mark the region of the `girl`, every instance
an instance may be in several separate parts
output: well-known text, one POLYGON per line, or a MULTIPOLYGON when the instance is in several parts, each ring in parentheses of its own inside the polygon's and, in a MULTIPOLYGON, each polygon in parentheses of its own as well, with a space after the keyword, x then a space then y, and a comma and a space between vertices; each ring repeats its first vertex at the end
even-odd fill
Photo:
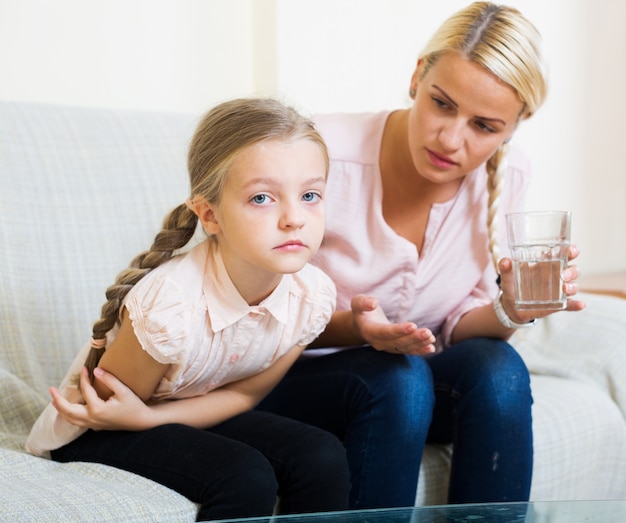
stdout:
POLYGON ((188 155, 191 198, 171 211, 149 251, 139 254, 108 289, 101 319, 94 323, 92 340, 77 357, 61 387, 50 392, 55 400, 63 398, 77 403, 116 399, 104 381, 90 382, 105 370, 118 378, 140 399, 151 404, 155 411, 182 398, 190 398, 166 423, 132 416, 136 424, 132 432, 120 430, 94 431, 67 423, 50 404, 35 423, 27 442, 27 449, 36 455, 50 451, 54 461, 89 461, 102 463, 143 475, 173 489, 199 504, 198 520, 208 520, 270 515, 280 495, 280 512, 289 513, 346 509, 349 484, 345 453, 339 440, 322 430, 269 413, 250 411, 279 380, 304 349, 323 329, 334 309, 335 287, 326 275, 308 263, 322 241, 325 215, 323 198, 329 162, 325 145, 311 124, 292 109, 269 99, 242 99, 224 103, 211 110, 197 127, 188 155), (178 251, 190 243, 199 221, 209 237, 182 255, 178 251), (195 404, 202 396, 208 403, 195 404))

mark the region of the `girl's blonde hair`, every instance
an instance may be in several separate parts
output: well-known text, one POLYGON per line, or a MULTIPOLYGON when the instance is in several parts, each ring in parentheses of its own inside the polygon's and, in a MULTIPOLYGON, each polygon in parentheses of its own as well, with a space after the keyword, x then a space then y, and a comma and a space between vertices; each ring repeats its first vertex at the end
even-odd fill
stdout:
MULTIPOLYGON (((224 185, 232 162, 243 149, 257 143, 270 140, 291 141, 308 138, 319 145, 326 162, 326 174, 328 173, 329 159, 324 141, 311 122, 292 108, 274 99, 262 98, 247 98, 224 102, 208 112, 199 123, 190 144, 187 163, 191 189, 191 200, 196 196, 204 197, 208 202, 216 204, 220 202, 224 185)), ((106 344, 106 336, 119 320, 120 311, 124 298, 133 286, 149 272, 170 259, 176 251, 186 246, 194 235, 199 219, 188 207, 185 202, 175 208, 166 216, 161 230, 156 236, 150 249, 135 257, 128 268, 119 273, 115 281, 106 291, 106 302, 101 309, 101 318, 93 325, 92 346, 85 363, 93 382, 93 371, 98 364, 106 344)))
MULTIPOLYGON (((536 112, 545 99, 547 88, 543 59, 541 51, 541 37, 537 29, 517 9, 488 2, 476 2, 454 14, 443 23, 419 55, 423 62, 423 77, 443 53, 456 52, 464 58, 480 65, 516 91, 523 104, 519 119, 526 119, 536 112)), ((486 164, 488 176, 488 219, 489 247, 495 267, 498 273, 499 248, 497 244, 496 219, 503 177, 506 170, 506 154, 509 146, 505 143, 500 146, 486 164)))

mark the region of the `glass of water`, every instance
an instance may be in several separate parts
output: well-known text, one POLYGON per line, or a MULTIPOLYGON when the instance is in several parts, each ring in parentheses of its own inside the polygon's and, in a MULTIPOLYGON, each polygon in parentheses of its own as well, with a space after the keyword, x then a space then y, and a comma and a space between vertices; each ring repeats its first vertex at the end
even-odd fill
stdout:
POLYGON ((563 284, 560 273, 567 267, 570 242, 571 212, 565 211, 532 211, 506 214, 508 240, 513 264, 515 291, 515 304, 518 309, 551 310, 559 310, 565 308, 567 298, 563 290, 563 284))

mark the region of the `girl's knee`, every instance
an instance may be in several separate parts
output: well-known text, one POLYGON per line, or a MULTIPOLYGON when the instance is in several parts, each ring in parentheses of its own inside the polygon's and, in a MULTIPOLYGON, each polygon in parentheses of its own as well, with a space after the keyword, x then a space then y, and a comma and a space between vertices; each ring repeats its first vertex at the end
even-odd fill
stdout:
POLYGON ((259 493, 264 497, 271 497, 275 496, 278 487, 276 477, 272 465, 264 455, 254 449, 250 448, 230 457, 228 477, 232 484, 233 488, 241 488, 241 485, 246 485, 249 489, 259 493))
POLYGON ((299 460, 309 462, 304 468, 309 468, 324 469, 329 474, 342 474, 347 471, 347 461, 345 448, 343 444, 336 436, 331 433, 311 426, 310 430, 301 440, 302 447, 306 450, 301 453, 299 460))

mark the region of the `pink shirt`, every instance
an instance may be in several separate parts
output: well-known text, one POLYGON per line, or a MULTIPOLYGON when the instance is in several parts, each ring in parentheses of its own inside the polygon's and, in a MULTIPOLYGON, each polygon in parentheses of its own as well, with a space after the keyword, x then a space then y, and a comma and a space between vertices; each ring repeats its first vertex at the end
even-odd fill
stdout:
MULTIPOLYGON (((382 188, 379 161, 382 135, 388 112, 374 114, 348 114, 322 115, 315 118, 316 126, 329 146, 331 166, 326 193, 327 228, 322 247, 312 262, 330 275, 337 287, 337 310, 350 309, 350 300, 355 294, 363 293, 376 297, 389 319, 394 322, 413 321, 419 326, 431 329, 441 347, 449 344, 452 331, 462 315, 473 308, 490 303, 497 293, 496 274, 488 251, 486 170, 483 166, 467 175, 454 198, 446 202, 433 205, 430 211, 422 251, 418 253, 416 246, 393 231, 384 220, 382 213, 382 188)), ((511 148, 498 217, 501 256, 507 253, 504 213, 520 210, 530 181, 529 163, 519 152, 511 148)))
MULTIPOLYGON (((152 400, 177 399, 201 395, 228 383, 253 375, 267 368, 296 345, 308 345, 324 329, 335 308, 335 288, 331 280, 316 267, 307 264, 299 273, 285 275, 273 293, 257 306, 250 306, 241 296, 228 276, 216 243, 209 239, 196 246, 188 253, 174 258, 150 272, 133 287, 125 299, 135 333, 142 347, 156 360, 170 365, 153 395, 152 400)), ((65 422, 50 403, 35 424, 27 440, 27 449, 36 455, 60 447, 79 436, 85 430, 65 422)), ((69 383, 71 377, 77 374, 84 363, 89 347, 88 343, 75 359, 61 386, 62 393, 75 402, 82 399, 77 388, 69 383)), ((115 338, 117 328, 108 334, 109 343, 115 338)))

